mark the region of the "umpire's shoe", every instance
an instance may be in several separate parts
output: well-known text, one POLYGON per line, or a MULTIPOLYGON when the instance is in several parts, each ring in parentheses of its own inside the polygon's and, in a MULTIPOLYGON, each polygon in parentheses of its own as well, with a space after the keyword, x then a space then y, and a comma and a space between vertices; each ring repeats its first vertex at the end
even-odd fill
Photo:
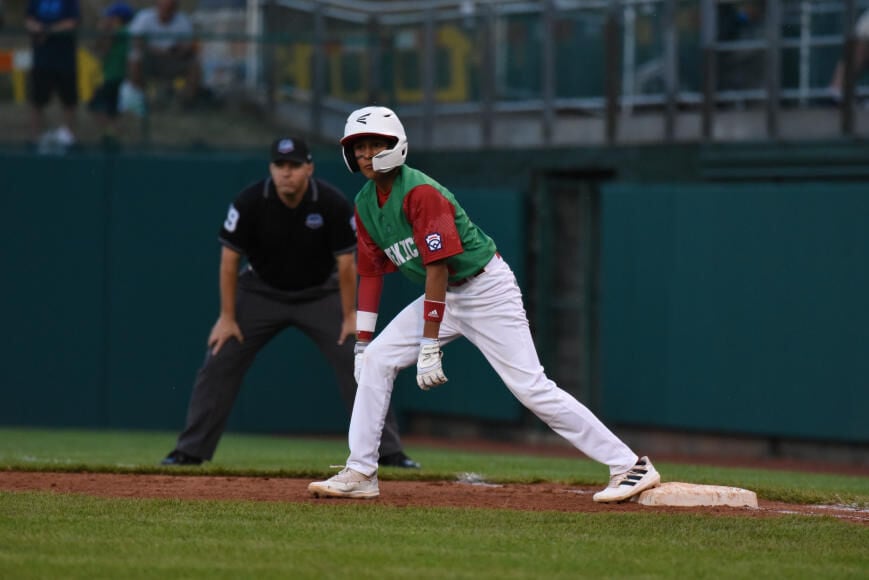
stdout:
POLYGON ((375 498, 379 496, 377 473, 368 476, 349 468, 344 467, 339 473, 325 481, 313 482, 308 486, 308 491, 316 497, 339 497, 363 499, 375 498))
POLYGON ((418 469, 422 466, 417 462, 411 459, 402 451, 399 451, 394 453, 379 457, 378 462, 380 466, 389 467, 395 467, 413 469, 418 469))
POLYGON ((648 458, 644 456, 639 459, 633 468, 624 473, 613 475, 607 488, 593 495, 593 501, 603 503, 624 501, 639 494, 643 491, 660 485, 661 480, 660 476, 648 458))
POLYGON ((203 459, 190 455, 178 450, 174 450, 162 460, 160 465, 171 466, 188 466, 199 465, 203 463, 203 459))

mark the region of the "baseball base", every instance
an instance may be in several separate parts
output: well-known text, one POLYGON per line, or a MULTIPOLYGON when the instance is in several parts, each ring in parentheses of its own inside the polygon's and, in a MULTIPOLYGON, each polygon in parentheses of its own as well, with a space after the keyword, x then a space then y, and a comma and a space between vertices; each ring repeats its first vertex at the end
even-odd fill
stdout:
POLYGON ((666 482, 655 488, 642 492, 635 500, 638 504, 653 506, 681 506, 685 507, 704 506, 726 506, 758 508, 756 493, 745 489, 733 487, 693 484, 677 482, 666 482))

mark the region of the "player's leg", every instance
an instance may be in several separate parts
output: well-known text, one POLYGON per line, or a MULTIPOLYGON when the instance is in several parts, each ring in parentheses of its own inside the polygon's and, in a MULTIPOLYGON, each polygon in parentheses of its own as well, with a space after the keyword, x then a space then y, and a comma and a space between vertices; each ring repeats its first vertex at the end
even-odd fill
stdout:
POLYGON ((378 449, 390 401, 395 379, 399 371, 416 363, 423 323, 422 312, 423 297, 419 297, 392 319, 367 347, 350 423, 349 433, 350 455, 346 466, 367 476, 377 471, 378 449))
POLYGON ((263 295, 249 290, 240 282, 237 296, 236 317, 244 339, 242 343, 233 338, 226 342, 216 355, 207 349, 205 361, 197 373, 187 412, 186 426, 177 440, 176 450, 191 457, 207 460, 212 458, 222 435, 246 373, 254 361, 257 354, 284 326, 275 314, 277 310, 275 302, 263 295))
MULTIPOLYGON (((326 481, 312 482, 307 489, 315 496, 331 496, 355 498, 372 498, 380 495, 377 477, 378 459, 378 449, 395 379, 399 370, 415 364, 419 353, 419 345, 423 329, 422 305, 424 297, 420 296, 397 315, 374 339, 365 350, 365 361, 362 368, 349 429, 349 438, 350 453, 344 470, 326 481)), ((456 336, 446 314, 441 327, 443 341, 447 342, 456 336)))
MULTIPOLYGON (((341 345, 337 345, 338 333, 342 323, 342 311, 340 295, 337 291, 317 300, 293 306, 293 325, 309 337, 317 346, 335 372, 341 396, 349 414, 352 410, 357 389, 354 373, 354 340, 351 336, 341 345)), ((379 449, 381 463, 403 456, 403 446, 400 440, 396 418, 390 406, 386 416, 379 449)), ((412 468, 417 466, 411 462, 405 465, 412 468)))
POLYGON ((456 319, 454 323, 465 337, 477 346, 516 398, 556 432, 589 457, 610 467, 611 475, 627 471, 637 462, 637 455, 617 437, 587 408, 547 377, 539 360, 526 316, 520 291, 511 270, 503 260, 497 260, 487 267, 486 273, 460 289, 448 293, 447 309, 456 319))
POLYGON ((593 500, 599 502, 622 501, 660 483, 660 476, 647 457, 640 458, 605 426, 593 413, 573 397, 558 387, 545 375, 537 354, 523 307, 521 294, 512 272, 504 261, 498 260, 486 268, 486 272, 448 298, 447 311, 453 305, 454 323, 470 341, 478 347, 514 395, 552 429, 589 457, 609 467, 610 483, 605 489, 595 494, 593 500))

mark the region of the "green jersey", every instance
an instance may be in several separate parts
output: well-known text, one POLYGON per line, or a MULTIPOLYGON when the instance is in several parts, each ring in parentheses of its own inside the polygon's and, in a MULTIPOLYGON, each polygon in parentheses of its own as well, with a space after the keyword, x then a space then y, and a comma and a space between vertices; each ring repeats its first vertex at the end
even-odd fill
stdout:
POLYGON ((126 77, 127 58, 129 43, 129 36, 127 28, 122 28, 117 31, 113 37, 111 46, 105 56, 103 62, 103 78, 104 82, 109 82, 120 83, 126 77))
MULTIPOLYGON (((369 181, 355 197, 356 209, 365 231, 374 243, 401 272, 415 282, 424 283, 426 277, 425 264, 445 255, 451 283, 476 274, 491 260, 496 251, 495 242, 472 222, 449 190, 420 171, 404 165, 400 168, 388 198, 381 209, 379 205, 375 182, 369 181), (405 197, 417 186, 431 186, 454 208, 454 219, 447 225, 441 220, 424 224, 412 224, 405 212, 405 197)), ((360 274, 365 269, 363 263, 369 258, 363 254, 367 245, 360 243, 360 274)))

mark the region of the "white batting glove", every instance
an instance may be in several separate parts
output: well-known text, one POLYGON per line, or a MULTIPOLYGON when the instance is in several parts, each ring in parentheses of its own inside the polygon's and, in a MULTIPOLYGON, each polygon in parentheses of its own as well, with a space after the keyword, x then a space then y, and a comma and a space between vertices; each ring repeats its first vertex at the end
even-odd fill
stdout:
POLYGON ((360 379, 362 366, 364 359, 364 352, 369 343, 368 341, 356 341, 354 348, 354 377, 358 385, 360 379))
POLYGON ((423 390, 428 390, 433 387, 443 384, 448 380, 444 374, 441 361, 443 354, 440 349, 439 341, 436 339, 422 338, 420 345, 420 350, 417 365, 417 382, 419 387, 423 390))

